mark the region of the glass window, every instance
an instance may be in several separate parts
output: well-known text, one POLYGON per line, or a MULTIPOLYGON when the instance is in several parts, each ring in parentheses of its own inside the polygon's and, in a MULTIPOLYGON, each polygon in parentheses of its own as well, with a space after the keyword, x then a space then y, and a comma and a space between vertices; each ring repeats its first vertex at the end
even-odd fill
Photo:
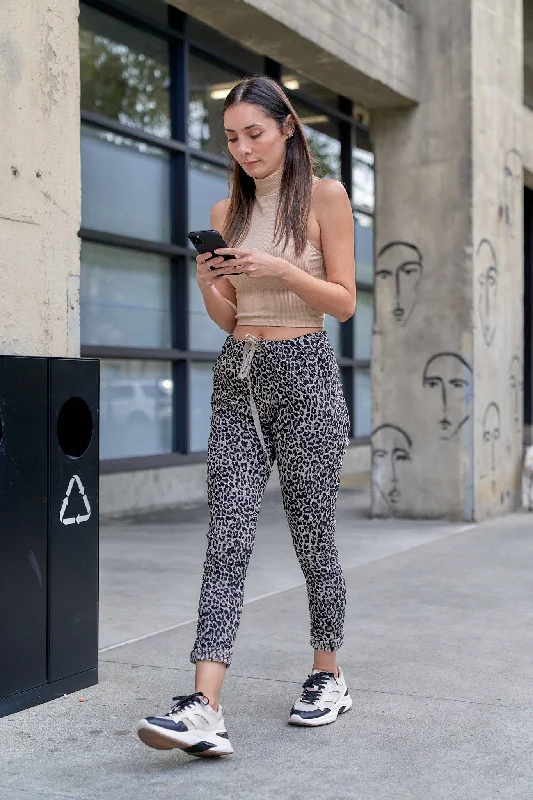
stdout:
POLYGON ((151 455, 172 452, 172 417, 173 385, 170 363, 163 362, 132 360, 113 360, 101 359, 100 453, 103 459, 151 455))
POLYGON ((371 342, 373 319, 373 294, 369 292, 359 291, 357 298, 357 307, 354 319, 354 355, 357 360, 370 360, 371 356, 371 342))
POLYGON ((338 110, 338 95, 333 92, 329 89, 318 84, 295 70, 291 70, 283 68, 281 82, 286 89, 303 92, 320 103, 338 110))
POLYGON ((188 130, 189 146, 220 155, 228 155, 227 138, 224 131, 222 111, 225 98, 232 88, 242 77, 218 67, 192 54, 189 57, 189 115, 188 130))
POLYGON ((227 59, 229 63, 235 64, 243 69, 247 75, 264 74, 264 59, 262 55, 255 53, 222 34, 213 28, 204 24, 194 17, 188 16, 188 37, 191 42, 203 48, 209 53, 214 53, 223 59, 227 59))
POLYGON ((207 314, 202 294, 196 279, 196 262, 192 260, 189 264, 189 349, 194 350, 219 352, 228 334, 220 328, 207 314))
POLYGON ((133 127, 141 129, 162 137, 170 137, 169 71, 168 42, 82 4, 80 10, 80 51, 81 105, 82 109, 99 113, 133 127))
POLYGON ((83 242, 81 250, 81 342, 86 345, 107 345, 162 348, 171 346, 170 303, 170 264, 167 258, 159 255, 83 242))
POLYGON ((357 147, 353 148, 352 155, 352 174, 353 194, 352 199, 353 203, 358 209, 369 213, 373 213, 375 205, 374 157, 368 138, 358 133, 357 136, 357 147))
POLYGON ((341 323, 335 318, 326 314, 325 319, 324 328, 333 347, 336 354, 339 356, 341 355, 341 323))
POLYGON ((374 243, 373 218, 355 211, 355 252, 356 278, 358 282, 374 285, 374 243))
POLYGON ((356 370, 355 376, 354 387, 355 437, 366 437, 371 435, 371 390, 370 369, 362 370, 356 370))
POLYGON ((339 126, 327 116, 317 112, 296 101, 293 104, 296 112, 300 117, 315 163, 315 173, 321 178, 334 178, 340 180, 341 176, 341 144, 339 138, 339 126))
POLYGON ((210 211, 217 201, 229 197, 228 171, 224 168, 217 167, 192 158, 189 174, 189 230, 210 229, 210 211))
POLYGON ((213 364, 208 362, 191 362, 189 376, 190 440, 190 452, 206 451, 207 447, 211 415, 211 398, 213 387, 213 364))
POLYGON ((156 241, 170 242, 170 163, 168 154, 159 149, 112 133, 83 125, 81 141, 82 211, 82 226, 87 228, 156 241))

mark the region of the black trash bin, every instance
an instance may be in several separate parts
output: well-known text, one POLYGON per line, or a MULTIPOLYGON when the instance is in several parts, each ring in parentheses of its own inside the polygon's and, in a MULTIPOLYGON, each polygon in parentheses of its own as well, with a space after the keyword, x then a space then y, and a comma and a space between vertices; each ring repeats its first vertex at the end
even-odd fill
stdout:
POLYGON ((99 361, 91 359, 30 358, 0 355, 0 717, 97 683, 98 609, 99 361))

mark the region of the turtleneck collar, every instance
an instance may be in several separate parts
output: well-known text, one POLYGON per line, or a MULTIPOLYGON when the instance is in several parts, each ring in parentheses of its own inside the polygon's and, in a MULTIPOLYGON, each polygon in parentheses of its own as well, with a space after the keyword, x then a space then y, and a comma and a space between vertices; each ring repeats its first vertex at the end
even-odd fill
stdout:
POLYGON ((256 196, 264 196, 274 194, 279 192, 281 187, 281 182, 284 168, 282 167, 278 170, 265 178, 255 179, 254 177, 256 196))

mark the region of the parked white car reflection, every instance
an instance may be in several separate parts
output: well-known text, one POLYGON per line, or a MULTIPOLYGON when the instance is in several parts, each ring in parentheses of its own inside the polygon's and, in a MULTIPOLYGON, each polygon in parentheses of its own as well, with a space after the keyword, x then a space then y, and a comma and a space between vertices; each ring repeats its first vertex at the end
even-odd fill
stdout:
POLYGON ((100 410, 102 458, 119 457, 167 452, 171 449, 172 433, 172 413, 173 381, 169 379, 119 378, 111 380, 104 380, 101 384, 101 406, 100 410))

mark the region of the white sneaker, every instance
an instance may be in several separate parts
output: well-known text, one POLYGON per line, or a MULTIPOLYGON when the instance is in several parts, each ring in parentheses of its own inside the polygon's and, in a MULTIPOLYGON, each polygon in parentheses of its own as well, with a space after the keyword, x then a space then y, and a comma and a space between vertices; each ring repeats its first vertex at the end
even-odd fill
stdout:
POLYGON ((335 678, 334 673, 326 672, 315 669, 304 683, 301 697, 292 707, 289 720, 290 724, 305 726, 317 726, 334 722, 340 714, 344 713, 352 707, 352 699, 349 694, 343 674, 339 667, 339 677, 335 678))
POLYGON ((169 712, 164 716, 147 717, 139 722, 137 731, 140 739, 147 745, 156 749, 167 750, 178 748, 192 755, 201 756, 219 756, 234 753, 228 738, 221 707, 215 712, 201 693, 197 692, 188 696, 173 697, 174 704, 169 712))

